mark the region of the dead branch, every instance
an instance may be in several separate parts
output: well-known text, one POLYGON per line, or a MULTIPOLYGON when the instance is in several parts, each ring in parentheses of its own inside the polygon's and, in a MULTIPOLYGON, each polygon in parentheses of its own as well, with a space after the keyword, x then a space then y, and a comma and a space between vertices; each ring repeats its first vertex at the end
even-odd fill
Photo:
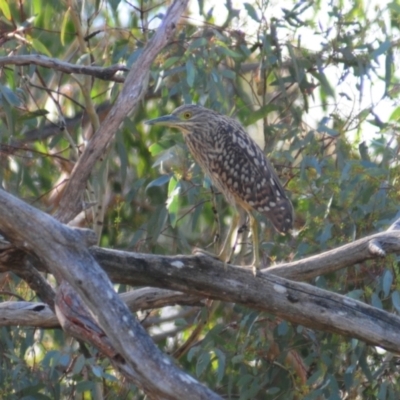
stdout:
MULTIPOLYGON (((393 352, 400 352, 400 338, 397 333, 400 328, 400 317, 343 296, 302 283, 293 282, 265 271, 254 278, 250 270, 231 265, 226 272, 221 262, 211 257, 197 256, 175 256, 165 257, 103 249, 92 247, 88 252, 84 247, 85 242, 81 236, 85 231, 73 230, 59 223, 52 218, 4 192, 0 190, 0 223, 3 231, 12 242, 23 250, 39 254, 44 266, 54 274, 59 274, 74 286, 92 312, 98 315, 100 325, 115 346, 118 353, 135 358, 137 349, 128 346, 123 341, 129 340, 129 332, 138 329, 136 321, 132 318, 128 319, 130 328, 126 326, 128 322, 124 318, 128 312, 126 307, 121 305, 104 273, 97 267, 96 258, 113 280, 126 284, 151 286, 186 292, 192 295, 206 297, 243 304, 250 307, 270 312, 293 323, 298 323, 313 329, 319 329, 361 339, 368 343, 381 346, 393 352), (101 313, 97 304, 102 304, 101 313)), ((390 230, 385 233, 392 239, 387 242, 394 243, 399 240, 400 231, 390 230)), ((373 234, 373 243, 382 246, 373 234)))
POLYGON ((145 47, 126 78, 123 88, 113 107, 99 128, 90 141, 73 169, 71 176, 60 202, 59 210, 57 211, 56 218, 63 222, 68 222, 78 214, 82 209, 82 195, 87 181, 95 164, 101 157, 113 138, 124 118, 128 115, 133 112, 144 96, 148 87, 149 72, 151 65, 156 57, 169 42, 173 37, 178 22, 182 13, 186 8, 188 0, 175 0, 168 10, 166 15, 156 33, 145 47))
MULTIPOLYGON (((0 230, 8 240, 22 251, 31 254, 40 259, 46 268, 57 277, 58 282, 65 281, 69 283, 94 317, 99 329, 86 330, 84 325, 74 324, 67 318, 61 322, 64 328, 80 337, 98 339, 93 344, 118 355, 118 359, 112 359, 127 376, 154 398, 167 399, 187 398, 189 392, 192 399, 219 399, 220 397, 191 377, 177 368, 157 347, 140 324, 132 315, 126 306, 115 292, 107 276, 87 250, 86 246, 91 243, 92 235, 85 230, 72 229, 60 223, 50 216, 38 210, 0 189, 0 230), (155 373, 159 379, 154 380, 155 373)), ((67 305, 74 304, 71 293, 59 297, 68 300, 67 305)), ((59 313, 60 318, 66 315, 66 308, 59 313)))
POLYGON ((281 264, 271 267, 264 271, 289 279, 296 280, 308 280, 318 276, 330 273, 346 267, 351 266, 366 260, 381 258, 389 254, 400 254, 400 230, 394 230, 390 228, 387 231, 375 234, 317 255, 293 262, 281 264))
MULTIPOLYGON (((240 303, 249 307, 269 312, 286 320, 311 328, 358 338, 368 343, 380 346, 394 352, 400 353, 400 338, 397 333, 400 328, 400 317, 367 305, 359 301, 306 284, 287 280, 264 270, 259 276, 255 277, 245 268, 229 265, 226 272, 223 263, 211 257, 203 256, 160 256, 91 248, 90 252, 98 261, 113 281, 120 283, 160 287, 229 302, 240 303)), ((400 230, 391 237, 400 240, 400 230)))
POLYGON ((20 301, 7 301, 0 303, 0 326, 14 326, 18 325, 23 326, 27 326, 43 328, 55 328, 60 327, 58 320, 48 304, 45 303, 20 301))
POLYGON ((0 66, 11 65, 17 65, 21 66, 30 65, 35 65, 63 72, 63 73, 70 74, 74 73, 79 74, 89 75, 99 79, 123 83, 125 79, 121 76, 115 75, 120 71, 128 71, 126 66, 117 64, 107 67, 80 65, 69 63, 58 59, 36 54, 31 55, 17 55, 4 57, 0 57, 0 66))
MULTIPOLYGON (((45 329, 50 328, 60 328, 60 324, 56 316, 48 304, 39 302, 15 301, 7 301, 0 303, 0 326, 27 326, 45 329)), ((141 288, 121 294, 120 296, 132 313, 141 310, 146 310, 176 305, 203 306, 203 301, 200 297, 174 291, 146 287, 148 288, 141 288)))

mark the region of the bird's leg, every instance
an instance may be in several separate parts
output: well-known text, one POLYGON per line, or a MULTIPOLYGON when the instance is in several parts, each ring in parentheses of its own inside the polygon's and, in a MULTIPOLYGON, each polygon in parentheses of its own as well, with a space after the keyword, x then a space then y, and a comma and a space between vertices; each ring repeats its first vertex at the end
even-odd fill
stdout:
POLYGON ((253 273, 256 277, 260 268, 259 246, 258 227, 258 223, 254 216, 249 212, 250 225, 250 229, 252 234, 253 250, 253 260, 251 264, 252 270, 253 268, 253 273))
POLYGON ((236 209, 232 219, 232 223, 231 224, 223 246, 220 252, 218 257, 225 263, 229 262, 233 253, 233 251, 235 247, 238 228, 238 225, 240 221, 240 215, 236 209), (235 240, 233 241, 234 236, 235 236, 235 240), (234 243, 233 245, 231 244, 234 243))
POLYGON ((214 238, 213 244, 215 245, 214 250, 216 250, 216 245, 217 247, 220 243, 221 233, 221 227, 219 215, 217 209, 217 204, 215 192, 213 188, 213 186, 211 186, 212 202, 212 209, 214 217, 214 220, 217 226, 217 231, 214 238))
POLYGON ((244 257, 244 256, 246 249, 246 245, 245 245, 247 234, 247 214, 244 209, 240 208, 239 207, 239 211, 240 219, 238 223, 238 228, 235 242, 233 243, 232 254, 235 254, 236 246, 241 242, 241 246, 239 254, 239 258, 238 263, 242 263, 241 262, 244 257))
POLYGON ((241 248, 239 253, 240 261, 244 260, 246 256, 247 250, 247 245, 249 233, 248 225, 248 221, 246 219, 246 223, 244 224, 240 227, 238 232, 241 236, 240 235, 241 248))

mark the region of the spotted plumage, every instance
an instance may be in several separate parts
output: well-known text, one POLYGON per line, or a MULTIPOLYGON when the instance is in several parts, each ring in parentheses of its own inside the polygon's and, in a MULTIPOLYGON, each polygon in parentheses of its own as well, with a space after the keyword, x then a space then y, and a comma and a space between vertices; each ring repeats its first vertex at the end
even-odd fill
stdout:
MULTIPOLYGON (((183 105, 174 110, 171 114, 148 122, 153 125, 163 125, 177 128, 181 130, 185 141, 193 157, 211 179, 213 183, 224 195, 228 202, 247 211, 252 218, 250 210, 255 210, 269 218, 276 230, 281 233, 287 233, 293 226, 293 208, 290 201, 287 197, 274 169, 260 148, 236 120, 200 106, 194 105, 183 105)), ((255 262, 258 262, 258 254, 255 254, 255 262)), ((253 243, 259 238, 253 237, 253 243)), ((253 249, 258 252, 258 246, 253 249)))

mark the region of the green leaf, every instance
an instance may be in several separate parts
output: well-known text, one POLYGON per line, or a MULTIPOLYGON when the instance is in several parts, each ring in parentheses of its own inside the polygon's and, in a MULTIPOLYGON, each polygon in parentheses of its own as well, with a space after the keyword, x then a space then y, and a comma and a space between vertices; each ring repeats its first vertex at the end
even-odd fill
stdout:
POLYGON ((33 119, 39 117, 44 116, 48 114, 48 111, 44 109, 38 109, 38 110, 26 112, 22 115, 20 116, 21 120, 26 120, 33 119))
POLYGON ((391 48, 391 44, 390 40, 386 39, 385 41, 381 43, 377 49, 372 52, 371 57, 374 59, 376 59, 381 55, 385 53, 391 48))
POLYGON ((40 40, 36 39, 33 39, 31 40, 32 46, 38 53, 41 53, 47 55, 48 57, 52 57, 52 55, 50 51, 47 48, 40 40))
POLYGON ((198 48, 204 47, 208 42, 206 38, 205 37, 201 37, 201 38, 196 39, 189 45, 188 50, 192 50, 198 48))
POLYGON ((0 91, 3 96, 11 106, 17 107, 21 105, 21 102, 17 95, 9 88, 7 86, 1 85, 0 86, 0 91))
POLYGON ((378 400, 386 400, 387 398, 387 396, 388 382, 385 382, 381 383, 378 394, 378 400))
POLYGON ((170 179, 168 187, 168 195, 169 197, 173 195, 173 193, 179 182, 175 176, 174 176, 170 179))
POLYGON ((76 390, 79 394, 80 393, 91 390, 94 388, 95 382, 89 381, 81 381, 76 384, 76 390))
POLYGON ((318 238, 321 245, 324 245, 332 236, 332 230, 333 224, 331 223, 325 223, 323 230, 321 234, 318 238))
POLYGON ((172 175, 163 175, 149 183, 146 188, 146 192, 149 188, 153 187, 157 187, 161 186, 170 181, 172 175))
POLYGON ((169 213, 169 217, 170 223, 173 228, 175 228, 178 218, 178 214, 180 207, 180 203, 179 198, 178 196, 174 196, 167 201, 167 206, 169 213))
POLYGON ((242 362, 244 358, 244 355, 240 354, 233 356, 231 360, 232 363, 235 364, 242 362))
POLYGON ((280 392, 280 388, 278 387, 272 387, 268 389, 267 392, 267 393, 271 395, 275 395, 280 392))
POLYGON ((130 68, 137 60, 142 53, 143 52, 143 48, 138 48, 131 54, 126 63, 128 68, 130 68))
POLYGON ((393 275, 391 271, 390 270, 386 270, 384 273, 382 281, 382 287, 384 294, 385 298, 386 297, 389 295, 393 281, 393 275))
POLYGON ((286 321, 282 321, 278 326, 277 331, 279 336, 283 336, 287 334, 289 330, 289 329, 288 325, 286 321))
POLYGON ((249 3, 245 3, 243 4, 248 14, 251 18, 257 22, 259 22, 261 21, 259 16, 258 16, 257 12, 253 6, 249 3))
POLYGON ((102 377, 112 382, 119 382, 119 379, 117 377, 106 372, 103 372, 102 377))
POLYGON ((173 228, 175 227, 177 222, 179 209, 180 209, 180 200, 179 195, 181 190, 181 186, 179 181, 174 177, 172 177, 169 183, 168 192, 168 198, 166 204, 169 214, 170 223, 173 228))
POLYGON ((228 69, 224 69, 219 73, 222 73, 220 74, 226 78, 234 80, 236 77, 236 73, 233 71, 228 69))
POLYGON ((385 94, 388 94, 390 86, 391 86, 392 79, 393 55, 393 51, 389 51, 386 55, 385 60, 385 94))
POLYGON ((400 294, 398 290, 394 290, 396 291, 393 291, 391 297, 393 306, 394 306, 396 310, 400 313, 400 294))
MULTIPOLYGON (((2 105, 3 111, 5 113, 6 117, 8 132, 9 136, 14 136, 15 134, 15 121, 14 114, 12 108, 12 107, 9 102, 4 95, 3 90, 5 87, 0 85, 0 91, 2 95, 0 97, 0 105, 2 105), (1 100, 4 99, 4 101, 1 100)), ((1 129, 0 132, 0 139, 2 139, 2 135, 6 132, 3 133, 1 129)))
POLYGON ((269 113, 280 110, 279 109, 279 107, 275 105, 271 104, 268 104, 263 106, 259 109, 258 110, 253 112, 249 112, 247 117, 243 124, 246 126, 248 126, 267 116, 269 113))
POLYGON ((0 9, 6 18, 10 21, 11 21, 11 12, 8 4, 6 0, 0 0, 0 9))
POLYGON ((239 53, 230 49, 224 42, 223 42, 218 41, 214 44, 219 45, 215 48, 219 51, 224 54, 228 57, 237 58, 242 58, 242 55, 239 53))
POLYGON ((211 360, 209 352, 208 351, 206 352, 201 353, 198 359, 196 366, 196 374, 199 378, 208 366, 210 364, 210 360, 211 360))
POLYGON ((217 377, 217 381, 218 383, 221 382, 224 376, 226 364, 226 356, 221 350, 216 348, 214 351, 218 359, 217 377))
POLYGON ((360 300, 364 293, 365 292, 361 289, 356 289, 347 293, 346 296, 356 300, 360 300))
POLYGON ((390 121, 399 121, 400 119, 400 107, 396 107, 391 114, 389 118, 390 121))
POLYGON ((62 354, 58 361, 58 365, 65 367, 70 363, 70 360, 71 358, 69 354, 62 354))
POLYGON ((97 377, 102 377, 103 370, 100 366, 96 365, 93 365, 91 369, 92 369, 93 374, 97 377))
POLYGON ((155 143, 150 146, 149 145, 149 150, 151 154, 153 157, 166 150, 165 149, 162 145, 159 144, 159 143, 155 143))
POLYGON ((175 56, 173 57, 171 57, 166 60, 165 61, 162 65, 162 69, 164 70, 169 68, 174 64, 181 59, 181 57, 175 56))
POLYGON ((80 374, 85 364, 85 358, 82 353, 81 355, 78 356, 78 357, 74 363, 74 368, 73 366, 72 374, 75 375, 80 374))
POLYGON ((189 87, 193 87, 196 73, 195 68, 192 61, 190 59, 186 64, 186 75, 187 73, 186 79, 189 86, 189 87))
POLYGON ((371 297, 371 302, 372 306, 373 306, 379 309, 383 309, 383 307, 382 302, 379 297, 376 293, 373 293, 371 297))
POLYGON ((338 131, 329 127, 325 124, 329 122, 329 118, 327 117, 325 117, 319 122, 317 130, 322 133, 323 132, 335 137, 339 135, 338 131))
POLYGON ((146 230, 146 224, 143 224, 134 234, 129 243, 129 247, 131 248, 134 247, 139 240, 142 239, 145 234, 146 230))
POLYGON ((65 44, 65 37, 66 27, 69 19, 70 11, 70 7, 68 7, 66 12, 64 14, 61 26, 60 38, 62 46, 66 45, 65 44))
POLYGON ((188 351, 187 358, 187 359, 190 363, 194 357, 195 356, 196 356, 201 349, 199 346, 194 346, 188 351))

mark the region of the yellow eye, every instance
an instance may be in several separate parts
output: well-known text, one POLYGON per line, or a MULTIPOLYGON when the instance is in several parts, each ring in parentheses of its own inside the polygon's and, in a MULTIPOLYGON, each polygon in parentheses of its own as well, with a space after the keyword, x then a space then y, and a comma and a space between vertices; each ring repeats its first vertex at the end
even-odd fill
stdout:
POLYGON ((191 118, 192 114, 191 112, 187 111, 183 113, 183 118, 186 119, 186 120, 191 118))

